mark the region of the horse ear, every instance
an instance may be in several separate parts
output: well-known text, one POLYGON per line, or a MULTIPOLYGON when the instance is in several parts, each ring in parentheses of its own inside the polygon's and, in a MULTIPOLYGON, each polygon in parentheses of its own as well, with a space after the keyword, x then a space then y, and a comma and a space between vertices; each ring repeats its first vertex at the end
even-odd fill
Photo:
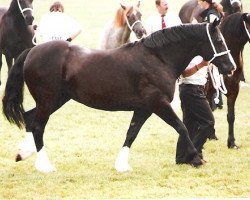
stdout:
POLYGON ((212 29, 215 29, 220 23, 220 19, 215 19, 212 24, 212 29))
POLYGON ((140 1, 138 1, 137 6, 139 9, 140 5, 140 1))
POLYGON ((250 23, 250 14, 248 13, 243 13, 242 17, 244 21, 248 22, 249 21, 250 23))
POLYGON ((124 5, 120 3, 120 4, 122 8, 122 9, 126 10, 126 6, 124 6, 124 5))

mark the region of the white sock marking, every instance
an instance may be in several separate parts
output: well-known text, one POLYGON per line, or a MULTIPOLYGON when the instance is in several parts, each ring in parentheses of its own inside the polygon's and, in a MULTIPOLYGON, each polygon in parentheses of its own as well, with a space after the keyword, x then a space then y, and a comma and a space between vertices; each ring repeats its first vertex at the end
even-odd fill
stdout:
POLYGON ((37 158, 36 161, 35 166, 37 170, 44 173, 48 173, 51 172, 56 171, 56 169, 50 162, 46 151, 45 150, 44 146, 37 154, 37 158))
POLYGON ((129 164, 128 162, 129 152, 129 147, 123 147, 120 151, 117 158, 115 162, 115 169, 119 172, 123 172, 132 171, 132 169, 129 164))
POLYGON ((32 132, 26 132, 25 138, 20 142, 18 146, 19 150, 18 154, 21 156, 22 160, 24 160, 29 157, 35 152, 36 152, 36 149, 34 140, 32 132))

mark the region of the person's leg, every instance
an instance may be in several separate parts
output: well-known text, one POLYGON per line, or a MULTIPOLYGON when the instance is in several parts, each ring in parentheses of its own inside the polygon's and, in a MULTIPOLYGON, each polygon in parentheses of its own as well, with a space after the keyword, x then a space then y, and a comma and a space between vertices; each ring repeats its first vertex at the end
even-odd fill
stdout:
MULTIPOLYGON (((197 125, 195 120, 193 120, 192 112, 192 108, 194 105, 192 104, 193 100, 193 95, 192 95, 194 92, 192 87, 188 87, 184 85, 181 85, 179 89, 181 103, 181 107, 183 114, 183 122, 188 130, 190 139, 191 139, 192 142, 194 135, 195 137, 195 129, 197 129, 197 125)), ((181 164, 186 163, 186 148, 185 141, 180 137, 179 137, 177 142, 176 153, 176 162, 177 164, 181 164)))
POLYGON ((199 91, 197 97, 194 101, 194 102, 196 106, 194 110, 193 111, 194 118, 197 119, 198 123, 198 129, 196 134, 192 141, 193 141, 194 145, 201 154, 202 152, 202 148, 206 141, 209 136, 215 134, 215 131, 214 126, 215 122, 213 114, 208 102, 203 91, 199 89, 199 91))

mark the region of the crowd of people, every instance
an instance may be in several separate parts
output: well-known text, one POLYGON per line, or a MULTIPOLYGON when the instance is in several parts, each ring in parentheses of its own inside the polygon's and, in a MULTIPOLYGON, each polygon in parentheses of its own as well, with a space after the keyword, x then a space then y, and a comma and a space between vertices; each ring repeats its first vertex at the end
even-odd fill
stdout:
MULTIPOLYGON (((183 121, 189 132, 189 136, 200 155, 204 160, 202 152, 203 147, 208 138, 215 138, 215 128, 214 130, 215 121, 212 110, 206 97, 205 86, 208 74, 208 62, 204 60, 201 56, 196 56, 186 68, 176 84, 177 91, 176 91, 172 105, 172 106, 175 111, 180 103, 183 115, 183 121)), ((53 3, 49 9, 50 12, 42 16, 40 23, 36 27, 36 39, 41 43, 59 39, 67 41, 71 41, 81 33, 81 27, 74 19, 65 14, 63 5, 59 2, 53 3)), ((171 7, 168 0, 155 0, 156 12, 149 16, 145 24, 147 35, 149 35, 156 31, 178 25, 182 24, 182 23, 178 15, 170 11, 171 7)), ((223 7, 218 3, 214 2, 214 0, 197 0, 200 7, 204 10, 201 14, 202 20, 204 22, 210 23, 216 20, 220 20, 223 16, 223 7)), ((187 159, 185 142, 179 136, 176 149, 176 163, 181 164, 188 163, 187 159)), ((221 102, 220 106, 222 107, 222 98, 220 102, 221 102)), ((196 20, 194 23, 198 23, 196 20)))

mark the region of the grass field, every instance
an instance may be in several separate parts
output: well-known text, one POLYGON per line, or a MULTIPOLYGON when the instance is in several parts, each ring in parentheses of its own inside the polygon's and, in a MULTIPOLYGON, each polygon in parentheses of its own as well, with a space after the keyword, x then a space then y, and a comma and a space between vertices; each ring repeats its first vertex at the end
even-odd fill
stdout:
MULTIPOLYGON (((15 126, 9 124, 1 113, 0 118, 0 199, 114 199, 124 199, 195 198, 250 198, 250 113, 249 109, 250 103, 250 87, 242 87, 236 103, 235 135, 237 144, 241 147, 240 150, 230 150, 226 147, 227 131, 226 108, 219 110, 214 113, 216 121, 216 130, 219 141, 208 141, 205 146, 204 154, 208 163, 204 166, 197 169, 187 165, 175 166, 175 148, 178 134, 156 116, 152 116, 143 127, 132 147, 130 157, 130 163, 133 168, 133 172, 121 174, 117 173, 114 168, 114 161, 124 141, 127 129, 132 116, 132 112, 106 112, 92 109, 71 101, 51 116, 45 132, 45 145, 51 161, 57 168, 58 172, 47 174, 41 174, 34 169, 35 155, 27 160, 17 163, 14 160, 17 149, 17 145, 24 135, 24 130, 20 130, 15 126)), ((95 48, 106 21, 112 18, 119 2, 115 0, 96 1, 78 0, 62 0, 67 12, 82 24, 83 32, 73 43, 88 47, 95 48)), ((46 0, 35 0, 33 4, 37 23, 41 15, 46 12, 52 1, 46 0)), ((141 0, 141 9, 144 21, 155 9, 153 0, 141 0)), ((250 82, 250 46, 248 42, 245 47, 244 53, 245 63, 245 75, 248 82, 250 82)), ((27 90, 25 90, 25 109, 31 108, 34 104, 27 90)), ((185 0, 175 1, 171 0, 172 11, 177 12, 185 0)), ((2 73, 3 83, 0 88, 0 95, 2 96, 7 74, 4 62, 2 73)), ((250 12, 250 0, 242 0, 246 12, 250 12)), ((1 0, 0 4, 9 5, 9 0, 1 0)))

